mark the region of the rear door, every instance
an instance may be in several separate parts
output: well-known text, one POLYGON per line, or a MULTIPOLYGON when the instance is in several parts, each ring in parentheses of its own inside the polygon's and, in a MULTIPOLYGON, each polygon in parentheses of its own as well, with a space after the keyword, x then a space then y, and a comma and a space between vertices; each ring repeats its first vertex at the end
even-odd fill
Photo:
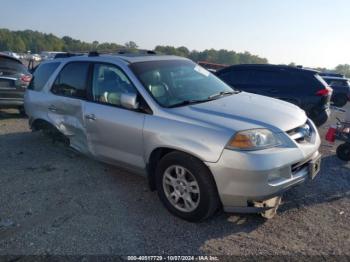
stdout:
POLYGON ((250 71, 250 78, 248 84, 252 87, 250 87, 253 91, 253 93, 255 93, 267 96, 274 97, 278 97, 280 96, 281 88, 279 78, 279 74, 273 71, 255 69, 250 71))
POLYGON ((51 89, 51 93, 47 97, 47 103, 48 117, 53 124, 64 134, 70 139, 70 143, 72 147, 84 153, 89 153, 84 121, 83 112, 84 104, 87 98, 87 94, 89 79, 89 72, 91 64, 87 62, 71 62, 65 65, 58 75, 51 89))
POLYGON ((231 86, 236 89, 252 93, 274 97, 279 97, 280 93, 281 85, 280 77, 278 73, 271 71, 252 68, 245 69, 235 69, 224 73, 218 76, 231 86))
POLYGON ((132 168, 136 171, 144 169, 145 165, 143 154, 143 138, 142 134, 145 114, 136 110, 132 110, 123 108, 120 102, 121 95, 124 93, 137 93, 136 89, 123 71, 115 65, 100 63, 95 63, 93 69, 90 101, 85 103, 84 114, 88 136, 89 145, 94 156, 103 161, 132 168))
POLYGON ((232 69, 229 71, 227 71, 223 73, 218 72, 218 77, 224 81, 226 83, 235 89, 243 91, 250 92, 254 91, 252 86, 251 83, 251 72, 248 70, 237 69, 232 69))
POLYGON ((296 77, 291 73, 287 70, 283 69, 268 70, 262 69, 251 70, 251 85, 254 92, 259 94, 283 100, 294 104, 300 106, 302 102, 302 97, 300 91, 302 87, 296 77))
POLYGON ((271 73, 270 76, 267 91, 267 95, 292 103, 299 106, 302 104, 303 94, 304 84, 301 78, 300 73, 299 75, 295 73, 285 69, 280 69, 271 73))

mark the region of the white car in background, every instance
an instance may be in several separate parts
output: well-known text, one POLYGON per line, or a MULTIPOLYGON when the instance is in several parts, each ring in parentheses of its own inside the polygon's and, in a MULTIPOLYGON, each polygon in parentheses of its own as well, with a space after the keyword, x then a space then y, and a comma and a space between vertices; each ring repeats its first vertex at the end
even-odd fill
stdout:
POLYGON ((32 54, 30 57, 30 59, 35 60, 33 61, 40 62, 42 60, 40 55, 38 54, 32 54))
POLYGON ((67 52, 55 51, 44 51, 40 53, 42 60, 50 60, 54 59, 56 55, 60 54, 64 54, 67 52))

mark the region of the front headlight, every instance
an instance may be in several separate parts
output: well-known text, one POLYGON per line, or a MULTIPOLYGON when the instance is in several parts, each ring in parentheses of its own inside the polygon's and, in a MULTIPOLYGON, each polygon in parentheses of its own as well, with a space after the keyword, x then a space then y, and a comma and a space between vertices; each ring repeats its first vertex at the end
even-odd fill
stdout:
POLYGON ((268 148, 277 146, 281 144, 281 142, 278 137, 268 129, 252 129, 250 130, 240 131, 236 133, 232 139, 228 142, 227 148, 231 149, 246 150, 256 150, 268 148))

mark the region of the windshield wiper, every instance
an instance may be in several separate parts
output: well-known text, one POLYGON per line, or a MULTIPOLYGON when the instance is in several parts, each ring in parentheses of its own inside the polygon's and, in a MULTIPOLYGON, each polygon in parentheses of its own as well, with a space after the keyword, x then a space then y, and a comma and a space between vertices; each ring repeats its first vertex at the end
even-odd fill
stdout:
POLYGON ((239 91, 223 91, 212 95, 208 97, 209 100, 216 99, 223 96, 235 94, 239 93, 239 91))
POLYGON ((197 100, 185 100, 175 104, 168 106, 168 108, 172 108, 177 107, 189 105, 199 103, 210 101, 212 99, 207 98, 209 99, 197 100))
POLYGON ((236 94, 240 92, 240 91, 235 90, 233 91, 223 91, 219 93, 212 95, 205 99, 197 100, 185 100, 178 103, 174 104, 168 107, 170 108, 184 106, 199 103, 201 103, 217 99, 220 97, 228 95, 236 94))

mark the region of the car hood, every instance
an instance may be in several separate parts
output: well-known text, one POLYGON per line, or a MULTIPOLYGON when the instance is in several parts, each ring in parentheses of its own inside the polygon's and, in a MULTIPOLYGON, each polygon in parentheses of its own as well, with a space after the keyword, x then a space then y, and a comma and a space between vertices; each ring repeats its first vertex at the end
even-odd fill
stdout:
POLYGON ((276 99, 244 92, 203 103, 186 106, 170 109, 172 114, 178 117, 183 121, 191 121, 196 124, 209 125, 216 128, 223 128, 235 131, 257 128, 267 128, 275 132, 287 131, 302 125, 307 121, 307 117, 304 111, 295 105, 276 99))

